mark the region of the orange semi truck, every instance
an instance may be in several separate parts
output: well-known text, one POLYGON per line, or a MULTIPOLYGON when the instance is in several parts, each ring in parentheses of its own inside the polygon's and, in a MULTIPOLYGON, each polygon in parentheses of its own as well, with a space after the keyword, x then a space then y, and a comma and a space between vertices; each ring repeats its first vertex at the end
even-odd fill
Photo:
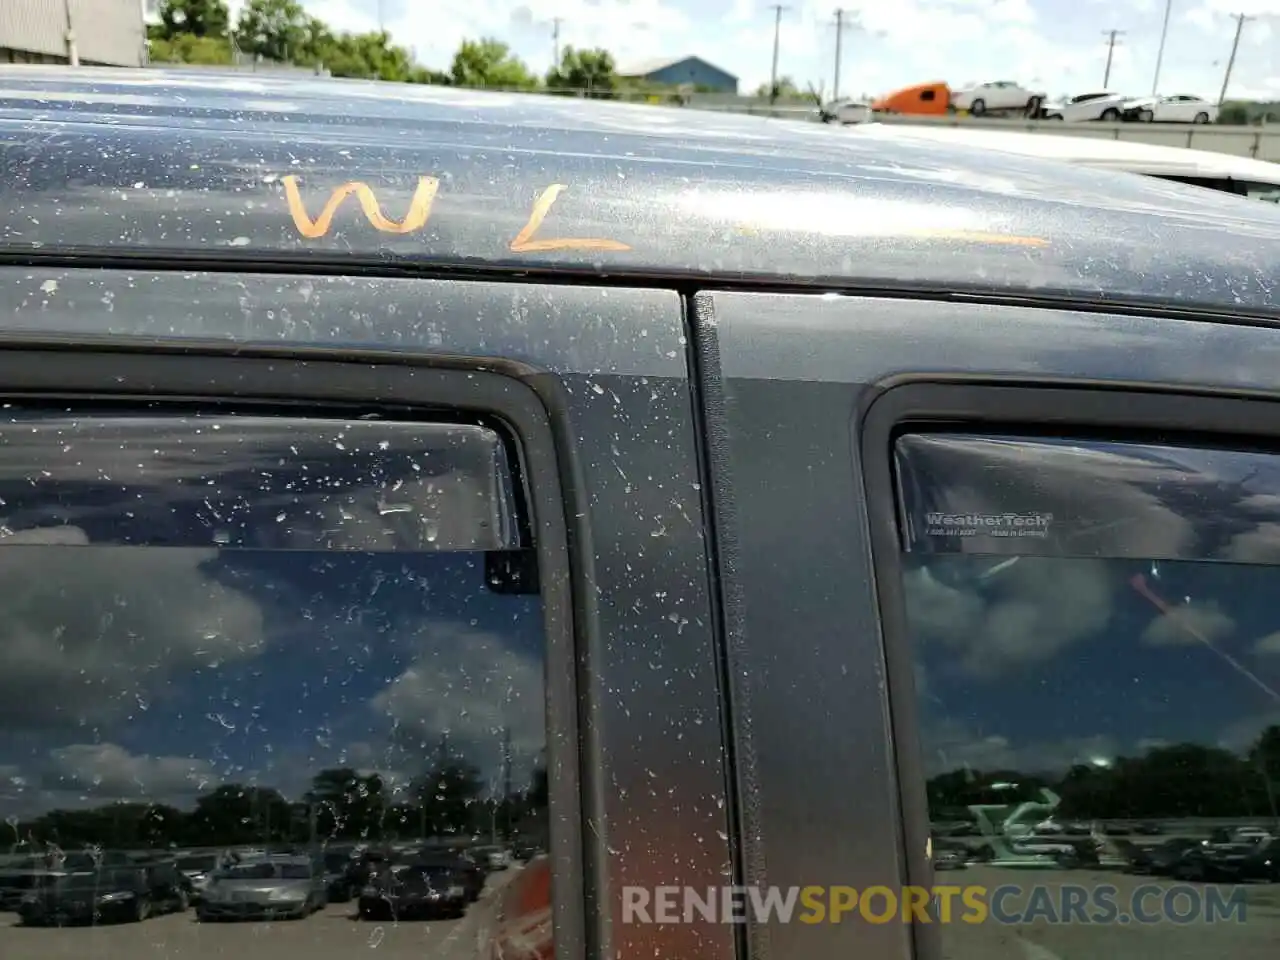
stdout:
POLYGON ((909 86, 892 92, 874 101, 871 106, 874 113, 885 113, 911 115, 944 115, 949 112, 952 91, 946 83, 933 82, 909 86))

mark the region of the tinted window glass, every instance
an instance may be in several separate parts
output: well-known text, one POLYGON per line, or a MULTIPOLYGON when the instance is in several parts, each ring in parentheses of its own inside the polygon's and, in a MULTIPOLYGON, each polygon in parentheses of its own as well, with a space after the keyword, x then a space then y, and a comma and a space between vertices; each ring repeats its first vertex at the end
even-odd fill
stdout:
MULTIPOLYGON (((251 862, 262 854, 322 858, 326 845, 343 842, 354 849, 547 839, 542 600, 517 573, 533 563, 505 438, 484 423, 430 424, 360 419, 25 410, 9 406, 0 425, 0 827, 44 863, 160 854, 179 858, 184 869, 206 869, 225 855, 242 860, 218 875, 233 880, 310 876, 306 864, 251 862)), ((293 958, 355 955, 374 946, 383 960, 429 956, 457 921, 428 938, 412 925, 386 926, 373 944, 371 928, 348 922, 356 906, 336 884, 323 916, 258 927, 251 937, 235 926, 194 921, 248 916, 225 884, 205 889, 192 913, 85 931, 24 927, 0 913, 0 956, 12 960, 101 952, 123 956, 293 958)), ((0 906, 8 887, 0 864, 0 906)))
POLYGON ((949 957, 977 959, 1036 956, 1188 957, 1261 956, 1280 939, 1280 914, 1265 894, 1235 895, 1233 883, 1280 891, 1280 862, 1266 854, 1280 827, 1280 614, 1274 601, 1280 576, 1280 455, 1100 441, 936 434, 904 436, 896 449, 906 594, 936 868, 965 870, 936 881, 984 887, 991 910, 984 923, 955 922, 941 927, 949 957))
POLYGON ((276 875, 275 867, 269 863, 261 862, 255 863, 238 865, 227 869, 219 874, 219 878, 231 881, 256 880, 273 879, 276 875))
POLYGON ((1241 184, 1247 196, 1273 203, 1280 203, 1280 184, 1270 183, 1245 182, 1241 184))

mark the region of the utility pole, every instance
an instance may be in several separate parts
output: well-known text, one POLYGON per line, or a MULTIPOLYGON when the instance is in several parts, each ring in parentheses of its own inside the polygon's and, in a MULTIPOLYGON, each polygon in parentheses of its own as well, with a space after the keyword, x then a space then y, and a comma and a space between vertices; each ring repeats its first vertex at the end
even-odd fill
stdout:
POLYGON ((72 19, 71 0, 64 0, 64 7, 66 27, 65 40, 69 65, 73 67, 79 67, 78 49, 72 19))
POLYGON ((1104 76, 1103 89, 1108 88, 1113 59, 1114 50, 1117 43, 1117 38, 1123 35, 1125 31, 1113 29, 1108 31, 1104 31, 1104 36, 1108 36, 1108 52, 1104 76))
POLYGON ((1161 35, 1151 91, 1152 96, 1157 95, 1159 79, 1168 31, 1172 5, 1172 0, 1166 0, 1165 10, 1161 35))
POLYGON ((560 28, 564 18, 558 17, 552 17, 552 24, 553 52, 553 69, 559 67, 561 62, 560 47, 560 28))
POLYGON ((383 0, 377 0, 377 14, 379 30, 379 33, 385 33, 384 8, 383 0))
POLYGON ((835 12, 835 28, 836 32, 834 74, 832 100, 838 100, 840 95, 840 78, 842 55, 842 40, 845 29, 856 26, 856 22, 846 22, 845 18, 847 11, 838 8, 835 12))
POLYGON ((775 4, 771 7, 775 12, 775 23, 770 90, 770 104, 776 102, 778 91, 778 73, 780 38, 780 28, 782 13, 791 7, 781 4, 775 4))
POLYGON ((1236 57, 1244 23, 1255 18, 1242 13, 1233 15, 1237 21, 1237 26, 1228 62, 1226 68, 1223 82, 1217 106, 1221 107, 1225 99, 1236 57))

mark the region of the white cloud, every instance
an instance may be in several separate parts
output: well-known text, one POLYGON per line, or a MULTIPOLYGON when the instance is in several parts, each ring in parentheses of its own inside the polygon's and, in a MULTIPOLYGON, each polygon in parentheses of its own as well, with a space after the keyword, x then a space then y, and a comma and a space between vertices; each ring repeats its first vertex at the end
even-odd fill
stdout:
POLYGON ((375 713, 390 719, 402 743, 416 744, 420 755, 430 756, 442 733, 447 733, 450 750, 464 757, 492 778, 501 769, 504 729, 510 730, 513 780, 523 782, 545 743, 544 685, 542 660, 536 651, 526 654, 512 649, 505 637, 463 625, 432 622, 420 629, 417 657, 369 704, 375 713))
POLYGON ((79 725, 127 717, 168 694, 170 679, 199 665, 257 656, 263 648, 261 611, 251 598, 214 580, 203 567, 217 552, 211 549, 149 549, 82 546, 89 540, 77 527, 60 527, 6 536, 0 555, 0 645, 4 650, 5 669, 0 672, 0 724, 8 731, 79 725))
POLYGON ((1111 760, 1121 753, 1120 745, 1114 737, 1104 734, 1085 735, 1070 738, 1018 743, 1001 734, 979 734, 961 720, 948 719, 925 727, 922 734, 926 775, 932 776, 959 769, 978 771, 1017 770, 1029 773, 1063 774, 1074 765, 1087 765, 1102 760, 1111 760))
POLYGON ((212 764, 207 761, 188 757, 135 755, 115 743, 75 744, 51 750, 49 764, 42 776, 43 786, 49 790, 74 792, 98 799, 126 800, 131 799, 154 801, 179 795, 193 795, 216 785, 218 778, 212 764))
POLYGON ((1231 617, 1220 610, 1215 603, 1189 603, 1174 607, 1152 620, 1141 635, 1142 642, 1151 646, 1181 646, 1196 645, 1206 641, 1214 643, 1229 636, 1234 632, 1235 624, 1231 617))
POLYGON ((57 809, 67 810, 94 807, 113 802, 159 803, 190 809, 198 794, 217 786, 222 779, 210 761, 184 756, 135 754, 115 743, 78 743, 55 748, 23 765, 9 764, 0 765, 0 814, 6 822, 38 815, 57 809))
POLYGON ((1218 739, 1219 746, 1242 755, 1247 754, 1256 744, 1259 736, 1266 727, 1280 724, 1280 709, 1272 709, 1234 722, 1223 729, 1218 739))
POLYGON ((1280 632, 1274 632, 1257 640, 1253 648, 1253 652, 1258 655, 1280 655, 1280 632))

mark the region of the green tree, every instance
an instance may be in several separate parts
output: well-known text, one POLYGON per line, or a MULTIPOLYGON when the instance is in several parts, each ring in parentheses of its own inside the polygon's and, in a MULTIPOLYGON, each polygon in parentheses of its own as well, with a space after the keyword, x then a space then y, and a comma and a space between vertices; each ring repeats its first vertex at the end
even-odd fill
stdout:
POLYGON ((772 87, 767 83, 759 85, 754 95, 760 99, 767 99, 771 101, 784 100, 790 101, 795 100, 808 99, 808 94, 800 90, 792 78, 783 76, 778 78, 776 84, 772 87))
POLYGON ((163 0, 159 8, 160 24, 156 25, 152 32, 153 39, 172 40, 180 35, 186 34, 198 37, 226 37, 229 25, 229 10, 225 0, 163 0))
POLYGON ((334 76, 373 79, 395 82, 431 82, 425 78, 426 71, 414 64, 408 49, 390 44, 389 34, 382 32, 361 34, 342 34, 332 39, 327 46, 321 60, 334 76))
POLYGON ((437 764, 426 774, 416 781, 412 789, 420 809, 424 834, 440 834, 452 832, 466 832, 480 825, 478 815, 481 805, 477 802, 482 790, 478 769, 463 761, 452 758, 437 764))
POLYGON ((1217 122, 1221 124, 1242 125, 1248 124, 1250 120, 1248 106, 1244 103, 1236 101, 1230 101, 1223 104, 1218 117, 1217 122))
POLYGON ((315 23, 296 0, 250 0, 241 12, 235 30, 236 41, 242 50, 276 62, 291 62, 302 55, 309 30, 315 23))
POLYGON ((326 55, 336 42, 335 36, 326 22, 314 17, 307 17, 301 27, 298 60, 309 64, 324 63, 326 55))
POLYGON ((293 810, 276 789, 227 784, 199 797, 189 820, 193 838, 198 845, 219 844, 259 844, 287 838, 292 834, 293 810))
POLYGON ((454 56, 450 72, 453 84, 464 87, 491 88, 524 90, 537 88, 537 79, 523 62, 513 55, 507 45, 495 39, 484 38, 478 41, 464 41, 454 56))
POLYGON ((615 60, 608 51, 601 49, 578 50, 568 45, 563 52, 560 64, 550 70, 546 78, 547 88, 569 92, 585 91, 588 97, 608 98, 612 96, 618 85, 615 60))
POLYGON ((377 774, 362 775, 350 768, 324 769, 315 775, 306 800, 318 808, 317 825, 319 832, 328 837, 380 839, 382 815, 386 806, 383 781, 377 774))
POLYGON ((182 63, 212 65, 230 64, 232 60, 232 50, 227 37, 199 36, 192 34, 180 34, 171 39, 153 39, 149 41, 149 60, 158 63, 182 63))

